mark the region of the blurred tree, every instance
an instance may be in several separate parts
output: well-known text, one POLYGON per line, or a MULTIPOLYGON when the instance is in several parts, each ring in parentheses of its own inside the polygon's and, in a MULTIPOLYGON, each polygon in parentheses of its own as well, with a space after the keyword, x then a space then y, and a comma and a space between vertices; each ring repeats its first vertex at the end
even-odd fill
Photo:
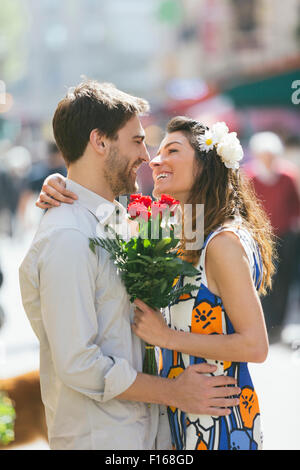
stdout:
POLYGON ((164 23, 168 23, 173 25, 176 24, 176 25, 180 23, 182 19, 183 15, 183 9, 182 2, 178 0, 162 0, 159 6, 158 13, 158 17, 160 21, 164 23))
POLYGON ((1 0, 0 29, 0 78, 9 84, 23 77, 25 71, 26 59, 26 43, 24 40, 24 35, 26 32, 29 24, 26 7, 23 0, 1 0))

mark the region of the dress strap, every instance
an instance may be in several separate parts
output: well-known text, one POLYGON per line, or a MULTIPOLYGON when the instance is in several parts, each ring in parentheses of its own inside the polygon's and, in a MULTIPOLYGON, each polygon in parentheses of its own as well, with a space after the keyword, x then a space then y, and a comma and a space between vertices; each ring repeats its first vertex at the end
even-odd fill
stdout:
POLYGON ((232 232, 237 235, 239 239, 248 258, 253 280, 256 287, 258 289, 261 283, 262 275, 262 265, 260 253, 258 247, 253 238, 247 229, 243 227, 234 225, 230 225, 222 226, 208 235, 203 245, 198 266, 202 273, 201 282, 208 288, 205 266, 205 262, 206 252, 208 245, 212 239, 220 233, 226 231, 232 232))

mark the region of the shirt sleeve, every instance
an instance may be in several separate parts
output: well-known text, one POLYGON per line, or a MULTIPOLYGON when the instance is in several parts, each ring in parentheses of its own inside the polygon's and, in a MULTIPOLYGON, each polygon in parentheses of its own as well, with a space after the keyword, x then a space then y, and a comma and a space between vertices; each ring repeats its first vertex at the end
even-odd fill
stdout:
POLYGON ((52 358, 57 375, 65 385, 97 401, 105 402, 124 392, 136 379, 137 371, 133 369, 126 359, 119 357, 104 355, 97 343, 100 335, 97 314, 95 307, 96 283, 98 273, 98 257, 90 250, 88 237, 84 235, 77 229, 65 229, 52 234, 40 256, 39 265, 39 276, 42 319, 46 334, 50 347, 52 358))

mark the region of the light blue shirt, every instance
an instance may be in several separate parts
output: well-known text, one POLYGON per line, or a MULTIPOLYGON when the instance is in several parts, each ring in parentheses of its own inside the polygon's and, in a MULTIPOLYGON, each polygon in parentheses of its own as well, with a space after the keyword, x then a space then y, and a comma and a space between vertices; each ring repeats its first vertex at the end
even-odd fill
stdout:
POLYGON ((45 407, 50 449, 154 449, 158 425, 158 405, 119 400, 115 398, 134 383, 138 371, 142 371, 144 344, 131 331, 131 322, 134 314, 133 307, 116 269, 105 250, 98 248, 95 255, 89 248, 89 237, 104 236, 104 224, 108 223, 117 207, 124 219, 127 211, 117 202, 112 203, 67 178, 67 188, 78 195, 78 200, 71 205, 65 204, 49 210, 45 213, 29 250, 19 270, 22 299, 25 311, 40 343, 40 374, 42 397, 45 407))

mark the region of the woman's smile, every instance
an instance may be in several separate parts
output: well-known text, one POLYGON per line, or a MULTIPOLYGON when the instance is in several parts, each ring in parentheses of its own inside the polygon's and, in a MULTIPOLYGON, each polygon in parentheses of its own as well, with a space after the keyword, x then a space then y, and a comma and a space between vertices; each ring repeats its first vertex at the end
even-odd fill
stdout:
POLYGON ((160 172, 154 177, 154 181, 156 184, 160 182, 165 182, 163 181, 169 180, 172 175, 172 173, 171 172, 163 171, 161 172, 160 172))
POLYGON ((154 190, 153 195, 158 198, 162 193, 166 193, 179 200, 185 200, 189 192, 194 180, 194 150, 183 133, 179 132, 175 132, 166 135, 161 144, 157 154, 150 163, 154 184, 154 190))

